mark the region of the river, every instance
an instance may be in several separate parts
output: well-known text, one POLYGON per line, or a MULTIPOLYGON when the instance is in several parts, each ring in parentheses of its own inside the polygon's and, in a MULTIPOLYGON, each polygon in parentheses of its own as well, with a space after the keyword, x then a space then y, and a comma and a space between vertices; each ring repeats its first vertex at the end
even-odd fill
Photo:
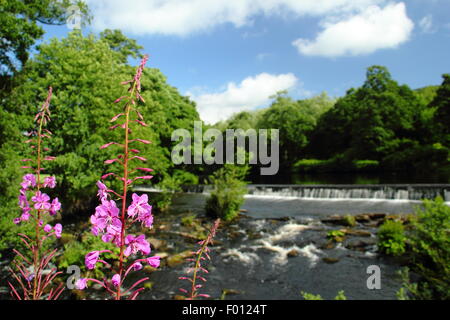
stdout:
MULTIPOLYGON (((247 195, 243 207, 245 214, 236 223, 220 228, 216 238, 220 242, 211 248, 211 261, 208 265, 209 272, 203 292, 218 300, 225 289, 234 294, 227 295, 225 299, 301 299, 301 291, 322 295, 326 299, 332 299, 342 289, 348 299, 396 299, 396 293, 402 284, 397 272, 400 268, 399 264, 393 260, 379 256, 376 251, 376 225, 360 223, 354 228, 362 232, 363 236, 349 236, 342 243, 329 247, 327 237, 328 231, 339 229, 344 227, 322 222, 325 217, 338 214, 387 213, 398 214, 412 212, 420 202, 407 200, 365 199, 303 199, 291 197, 260 195, 247 195), (367 282, 368 277, 367 268, 373 264, 381 269, 381 289, 368 289, 367 282)), ((173 267, 164 266, 159 270, 151 274, 152 289, 142 295, 142 299, 171 299, 179 293, 178 288, 184 284, 177 278, 185 275, 188 265, 184 263, 173 267)), ((204 205, 207 195, 202 193, 182 193, 175 196, 170 212, 160 217, 156 216, 155 221, 171 221, 171 228, 176 229, 181 227, 181 219, 188 213, 204 219, 204 205)), ((166 241, 171 250, 178 252, 195 248, 194 244, 185 244, 180 239, 160 232, 160 236, 166 241)))

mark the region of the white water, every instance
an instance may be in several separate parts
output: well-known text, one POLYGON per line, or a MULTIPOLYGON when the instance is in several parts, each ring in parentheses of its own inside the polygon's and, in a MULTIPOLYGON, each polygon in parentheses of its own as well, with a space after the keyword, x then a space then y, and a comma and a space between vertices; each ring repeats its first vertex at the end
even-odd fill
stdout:
MULTIPOLYGON (((268 251, 272 254, 271 261, 272 265, 282 266, 287 264, 290 252, 295 251, 299 254, 307 258, 310 264, 310 267, 314 267, 320 258, 322 251, 313 244, 309 244, 301 248, 296 245, 286 247, 279 244, 284 241, 293 241, 305 230, 315 229, 314 226, 298 224, 291 222, 280 227, 270 233, 262 233, 263 238, 256 240, 252 246, 229 249, 220 255, 225 258, 224 262, 231 262, 235 259, 247 266, 253 266, 257 263, 259 263, 263 260, 258 255, 268 251)), ((259 231, 261 229, 256 226, 255 231, 259 231)))
MULTIPOLYGON (((356 200, 371 200, 419 201, 423 199, 434 199, 438 195, 444 198, 445 201, 450 202, 450 184, 402 184, 380 185, 266 185, 262 184, 260 185, 248 185, 246 198, 261 197, 270 197, 273 199, 287 199, 291 198, 300 199, 308 199, 333 200, 337 199, 356 200)), ((213 187, 209 185, 194 185, 182 187, 186 193, 193 193, 209 195, 213 187)), ((160 191, 151 186, 142 185, 135 188, 134 191, 149 192, 158 192, 160 191)))

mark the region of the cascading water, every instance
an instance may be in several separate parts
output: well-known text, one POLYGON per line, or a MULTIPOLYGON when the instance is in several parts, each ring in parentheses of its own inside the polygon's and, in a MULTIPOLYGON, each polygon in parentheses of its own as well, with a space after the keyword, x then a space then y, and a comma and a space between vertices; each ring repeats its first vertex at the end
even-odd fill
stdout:
MULTIPOLYGON (((450 206, 450 184, 397 184, 375 185, 282 185, 255 184, 247 186, 248 190, 242 209, 246 210, 248 215, 257 218, 286 217, 316 217, 337 214, 380 213, 411 213, 415 211, 416 206, 420 206, 423 199, 434 199, 440 195, 450 206)), ((173 199, 181 205, 186 202, 188 209, 202 213, 205 201, 212 189, 211 185, 191 185, 182 187, 184 194, 179 193, 173 199), (182 200, 188 197, 190 200, 182 200)), ((139 186, 134 191, 147 192, 155 192, 158 190, 145 186, 139 186)))
MULTIPOLYGON (((403 184, 381 185, 270 185, 263 184, 259 185, 248 185, 248 195, 261 196, 287 197, 311 199, 373 199, 396 200, 414 200, 433 199, 439 196, 443 197, 446 201, 450 201, 450 184, 403 184)), ((209 193, 212 186, 202 185, 196 185, 194 186, 184 186, 183 191, 190 193, 209 193)))

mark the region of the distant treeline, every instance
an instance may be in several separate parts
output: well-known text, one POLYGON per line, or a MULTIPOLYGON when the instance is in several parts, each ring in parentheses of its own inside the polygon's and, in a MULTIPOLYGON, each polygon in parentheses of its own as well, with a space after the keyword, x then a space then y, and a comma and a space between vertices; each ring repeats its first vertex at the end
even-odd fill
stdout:
POLYGON ((221 130, 228 128, 274 128, 279 129, 281 167, 289 172, 373 172, 380 171, 438 172, 449 173, 450 123, 450 75, 444 73, 442 85, 438 86, 429 86, 414 90, 393 80, 387 68, 375 65, 368 68, 365 81, 361 87, 348 89, 345 96, 335 99, 331 98, 325 93, 309 99, 295 101, 284 92, 277 93, 270 107, 252 112, 245 111, 235 114, 228 120, 217 123, 215 127, 221 130))

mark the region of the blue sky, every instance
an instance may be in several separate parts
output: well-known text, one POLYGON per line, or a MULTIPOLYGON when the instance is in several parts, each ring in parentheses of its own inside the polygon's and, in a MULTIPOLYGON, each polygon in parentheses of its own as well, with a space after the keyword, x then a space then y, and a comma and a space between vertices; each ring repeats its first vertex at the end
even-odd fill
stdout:
MULTIPOLYGON (((93 23, 82 31, 98 33, 105 28, 121 29, 124 34, 138 41, 150 56, 148 66, 158 68, 167 76, 169 84, 178 88, 181 94, 188 95, 195 101, 202 119, 211 123, 224 119, 236 112, 256 109, 270 104, 269 96, 280 90, 288 90, 290 95, 297 99, 306 98, 325 91, 332 96, 342 96, 351 87, 360 86, 364 80, 366 67, 376 64, 387 66, 395 80, 415 88, 440 84, 442 73, 450 73, 450 0, 232 0, 87 0, 93 15, 93 23)), ((44 39, 64 36, 71 30, 66 26, 46 27, 47 34, 44 39)))

